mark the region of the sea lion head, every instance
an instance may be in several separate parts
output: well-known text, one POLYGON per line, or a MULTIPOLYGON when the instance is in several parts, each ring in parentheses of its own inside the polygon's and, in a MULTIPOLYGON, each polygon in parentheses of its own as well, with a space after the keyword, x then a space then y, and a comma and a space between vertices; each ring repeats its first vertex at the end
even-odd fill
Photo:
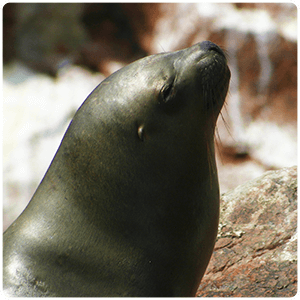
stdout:
MULTIPOLYGON (((115 120, 121 120, 123 128, 135 121, 138 126, 138 137, 143 141, 152 137, 151 132, 157 127, 150 121, 157 121, 165 118, 170 125, 162 128, 161 133, 168 131, 168 127, 176 128, 175 122, 181 126, 191 121, 185 114, 191 114, 196 117, 197 113, 202 116, 197 119, 203 126, 207 125, 213 129, 227 92, 230 74, 224 53, 218 46, 210 42, 203 42, 186 49, 170 53, 164 53, 150 56, 135 62, 117 72, 104 81, 92 94, 88 102, 94 101, 99 103, 97 114, 104 119, 111 118, 115 126, 115 120), (182 122, 177 119, 181 114, 182 122), (104 109, 103 101, 108 105, 104 109), (111 115, 116 113, 116 119, 111 115)), ((163 123, 159 121, 157 126, 163 123)))
MULTIPOLYGON (((110 184, 116 190, 117 177, 123 182, 124 175, 128 180, 132 179, 132 184, 136 186, 138 179, 159 173, 161 178, 172 180, 172 176, 162 175, 164 166, 178 174, 187 172, 196 168, 197 162, 206 168, 205 162, 210 162, 214 160, 213 140, 216 121, 225 99, 230 77, 230 73, 224 53, 218 46, 207 41, 179 51, 154 55, 139 60, 123 68, 110 76, 99 85, 89 96, 80 108, 73 119, 58 151, 60 171, 62 164, 66 164, 65 172, 76 182, 78 181, 89 190, 89 183, 96 182, 103 185, 103 181, 111 177, 110 184)), ((201 171, 202 176, 210 176, 216 167, 210 166, 207 172, 201 171)), ((159 189, 154 179, 149 182, 159 189)))
POLYGON ((218 46, 210 42, 206 41, 176 52, 153 55, 137 61, 121 69, 102 82, 91 94, 79 110, 71 125, 82 126, 86 128, 79 131, 85 135, 89 132, 88 128, 92 127, 94 132, 99 136, 99 144, 101 134, 107 140, 109 135, 117 136, 119 132, 122 137, 137 142, 136 138, 143 142, 156 140, 167 135, 168 139, 179 138, 181 131, 186 137, 191 133, 195 140, 202 130, 206 137, 213 135, 216 120, 224 102, 228 87, 230 74, 224 53, 218 46), (80 124, 76 121, 81 117, 80 124), (194 132, 198 128, 198 133, 194 132))

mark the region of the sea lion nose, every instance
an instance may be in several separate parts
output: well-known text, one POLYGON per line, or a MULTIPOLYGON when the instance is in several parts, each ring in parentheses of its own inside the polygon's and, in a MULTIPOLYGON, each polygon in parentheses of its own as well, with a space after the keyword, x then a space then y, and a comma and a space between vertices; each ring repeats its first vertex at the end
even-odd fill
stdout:
POLYGON ((217 45, 210 41, 204 41, 199 44, 199 45, 201 49, 201 50, 205 51, 209 51, 213 50, 217 52, 225 57, 225 55, 221 48, 217 45))

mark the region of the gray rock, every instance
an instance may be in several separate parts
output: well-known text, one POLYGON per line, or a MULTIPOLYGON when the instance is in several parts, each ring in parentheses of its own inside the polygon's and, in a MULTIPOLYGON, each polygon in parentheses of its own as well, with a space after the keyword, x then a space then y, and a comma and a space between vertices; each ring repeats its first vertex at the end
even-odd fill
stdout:
POLYGON ((250 181, 223 195, 221 199, 221 212, 219 233, 212 258, 198 291, 197 296, 216 296, 221 297, 225 296, 246 297, 293 297, 297 291, 297 238, 296 234, 297 224, 297 166, 289 168, 285 168, 275 171, 266 172, 263 176, 250 181))

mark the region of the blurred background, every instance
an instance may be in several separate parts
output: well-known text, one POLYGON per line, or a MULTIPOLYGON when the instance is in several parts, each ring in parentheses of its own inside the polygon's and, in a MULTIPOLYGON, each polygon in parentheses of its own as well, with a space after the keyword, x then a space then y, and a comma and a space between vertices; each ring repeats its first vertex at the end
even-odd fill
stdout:
POLYGON ((3 230, 7 228, 26 206, 46 171, 75 112, 92 90, 106 77, 116 70, 137 59, 155 53, 173 51, 188 47, 203 40, 210 40, 226 51, 232 75, 230 90, 218 126, 216 137, 216 151, 221 193, 259 176, 266 171, 297 165, 297 7, 290 3, 236 3, 232 4, 194 3, 130 3, 111 4, 99 3, 72 4, 58 3, 27 3, 14 4, 8 3, 3 8, 3 179, 3 230))

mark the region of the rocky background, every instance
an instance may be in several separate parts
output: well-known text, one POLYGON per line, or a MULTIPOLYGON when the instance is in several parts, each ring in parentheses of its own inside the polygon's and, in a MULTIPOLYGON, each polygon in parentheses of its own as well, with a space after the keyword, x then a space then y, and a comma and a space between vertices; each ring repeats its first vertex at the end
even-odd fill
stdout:
POLYGON ((205 297, 254 297, 288 297, 295 296, 297 292, 297 168, 293 167, 268 172, 256 179, 249 181, 226 193, 221 198, 221 212, 218 236, 213 255, 197 292, 197 296, 205 297))
POLYGON ((28 4, 6 4, 3 9, 3 115, 4 119, 3 136, 3 231, 17 217, 27 204, 48 167, 57 149, 70 120, 79 106, 92 90, 107 76, 119 68, 145 55, 185 48, 204 40, 215 42, 226 51, 232 75, 230 90, 219 122, 216 137, 217 156, 221 193, 229 191, 222 199, 221 222, 220 232, 213 257, 199 290, 199 296, 293 296, 296 292, 296 197, 297 193, 296 168, 285 169, 278 172, 289 172, 291 180, 282 180, 283 188, 293 189, 294 193, 287 198, 269 196, 275 187, 265 189, 260 180, 255 183, 260 196, 234 196, 230 191, 237 186, 262 175, 265 171, 297 166, 297 9, 294 4, 284 3, 269 4, 257 3, 214 4, 161 3, 81 4, 32 3, 28 4), (264 221, 256 216, 264 215, 264 221))

